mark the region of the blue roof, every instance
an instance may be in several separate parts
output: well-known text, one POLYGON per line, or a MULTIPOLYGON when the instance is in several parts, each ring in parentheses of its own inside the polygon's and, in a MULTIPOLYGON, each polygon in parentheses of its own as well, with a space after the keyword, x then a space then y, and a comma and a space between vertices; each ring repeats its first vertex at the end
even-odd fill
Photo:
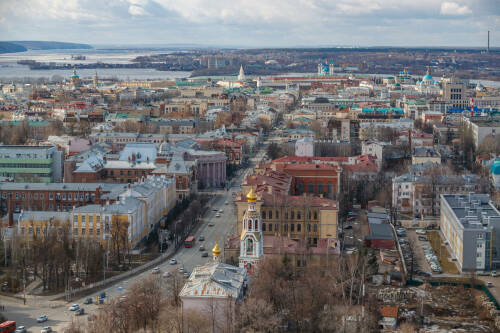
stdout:
POLYGON ((403 109, 395 107, 391 108, 362 108, 362 112, 367 113, 374 113, 372 112, 381 113, 385 113, 394 112, 398 114, 402 114, 404 113, 403 109))
POLYGON ((432 80, 432 76, 430 74, 426 74, 423 79, 426 80, 432 80))
POLYGON ((500 162, 498 162, 494 163, 491 167, 491 168, 490 172, 495 175, 500 175, 500 162))

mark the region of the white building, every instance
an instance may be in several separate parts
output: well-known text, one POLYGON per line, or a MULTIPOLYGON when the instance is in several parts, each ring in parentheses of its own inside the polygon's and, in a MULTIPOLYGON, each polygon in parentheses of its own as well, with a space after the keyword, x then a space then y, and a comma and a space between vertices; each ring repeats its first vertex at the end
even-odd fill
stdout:
POLYGON ((464 117, 464 121, 471 127, 473 136, 474 144, 477 149, 486 137, 489 135, 497 136, 496 135, 500 134, 500 120, 498 119, 484 120, 486 119, 476 119, 468 118, 464 117))

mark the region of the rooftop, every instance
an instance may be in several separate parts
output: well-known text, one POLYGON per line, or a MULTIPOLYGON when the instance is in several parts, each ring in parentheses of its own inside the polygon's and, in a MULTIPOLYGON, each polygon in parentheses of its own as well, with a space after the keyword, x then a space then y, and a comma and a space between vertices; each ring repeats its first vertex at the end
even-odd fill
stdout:
POLYGON ((457 220, 461 223, 464 228, 471 229, 485 228, 492 227, 492 223, 500 224, 500 213, 493 205, 490 201, 488 194, 478 194, 471 193, 467 194, 442 194, 441 197, 444 201, 452 210, 457 220))

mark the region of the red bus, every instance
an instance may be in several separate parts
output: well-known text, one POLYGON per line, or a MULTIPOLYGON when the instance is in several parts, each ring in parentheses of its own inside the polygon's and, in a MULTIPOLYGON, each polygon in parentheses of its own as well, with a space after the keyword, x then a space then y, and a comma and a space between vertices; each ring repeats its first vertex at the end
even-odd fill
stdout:
POLYGON ((188 236, 185 241, 184 243, 184 247, 186 248, 190 248, 193 247, 193 246, 195 242, 195 237, 193 236, 188 236))
POLYGON ((6 321, 0 324, 0 333, 13 333, 16 329, 16 322, 14 321, 6 321))

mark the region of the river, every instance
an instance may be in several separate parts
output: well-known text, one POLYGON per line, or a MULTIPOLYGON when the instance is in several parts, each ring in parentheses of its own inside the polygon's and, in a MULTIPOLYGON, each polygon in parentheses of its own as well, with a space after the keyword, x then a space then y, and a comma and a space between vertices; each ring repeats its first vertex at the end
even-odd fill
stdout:
MULTIPOLYGON (((140 56, 164 53, 168 53, 168 51, 147 51, 112 49, 90 49, 88 50, 32 50, 25 52, 0 54, 0 81, 5 81, 6 79, 25 78, 51 78, 55 76, 66 78, 72 75, 72 70, 31 70, 28 66, 16 64, 18 60, 34 60, 39 62, 66 63, 76 64, 81 63, 93 63, 97 62, 108 63, 131 63, 135 57, 140 56), (82 55, 86 57, 86 60, 75 60, 71 59, 71 55, 82 55)), ((98 77, 105 79, 108 78, 116 78, 122 80, 167 79, 188 77, 192 72, 172 71, 158 71, 154 69, 132 69, 128 68, 112 69, 82 69, 80 70, 76 69, 82 79, 92 78, 97 70, 98 77)))

